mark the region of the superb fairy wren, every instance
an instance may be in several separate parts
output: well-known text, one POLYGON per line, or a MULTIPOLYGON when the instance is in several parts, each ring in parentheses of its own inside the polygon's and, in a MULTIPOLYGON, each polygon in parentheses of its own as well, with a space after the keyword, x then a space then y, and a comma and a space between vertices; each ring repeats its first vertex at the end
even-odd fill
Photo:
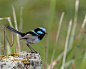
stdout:
POLYGON ((31 52, 34 50, 36 52, 30 45, 30 44, 34 44, 40 41, 45 35, 46 33, 47 35, 46 30, 47 29, 40 27, 26 33, 23 33, 16 30, 8 25, 6 25, 4 26, 13 32, 18 34, 21 35, 20 41, 21 40, 23 39, 26 43, 29 48, 30 48, 31 52))

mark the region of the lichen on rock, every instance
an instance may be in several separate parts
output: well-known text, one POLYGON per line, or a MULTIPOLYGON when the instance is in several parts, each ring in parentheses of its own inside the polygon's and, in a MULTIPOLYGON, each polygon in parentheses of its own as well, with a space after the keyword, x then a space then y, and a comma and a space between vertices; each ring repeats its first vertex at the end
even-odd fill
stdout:
POLYGON ((40 57, 39 53, 34 53, 36 52, 30 53, 32 52, 28 53, 25 51, 23 51, 18 54, 2 55, 0 57, 0 69, 41 69, 42 63, 41 57, 40 57))

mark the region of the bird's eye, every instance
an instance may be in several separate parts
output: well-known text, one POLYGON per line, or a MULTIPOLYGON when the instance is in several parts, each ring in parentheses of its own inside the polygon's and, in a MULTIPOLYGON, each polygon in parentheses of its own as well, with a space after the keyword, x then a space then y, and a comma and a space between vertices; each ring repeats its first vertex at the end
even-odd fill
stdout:
POLYGON ((43 34, 43 32, 39 31, 36 32, 39 34, 43 34))

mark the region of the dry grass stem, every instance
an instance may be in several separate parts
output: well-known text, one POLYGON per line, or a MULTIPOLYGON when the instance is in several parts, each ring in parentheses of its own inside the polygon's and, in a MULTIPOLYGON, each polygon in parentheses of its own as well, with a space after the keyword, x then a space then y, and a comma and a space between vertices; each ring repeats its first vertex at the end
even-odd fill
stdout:
MULTIPOLYGON (((54 68, 61 59, 64 54, 64 52, 62 52, 52 63, 52 68, 54 68)), ((49 64, 48 69, 50 69, 50 65, 49 64)))
POLYGON ((53 52, 51 62, 50 66, 47 68, 50 69, 52 68, 52 64, 54 57, 55 51, 57 44, 60 31, 62 22, 64 16, 64 12, 63 11, 60 19, 59 26, 56 37, 56 40, 53 52))
MULTIPOLYGON (((9 23, 9 24, 13 29, 12 21, 11 23, 11 18, 9 17, 4 18, 7 19, 9 23)), ((14 32, 12 32, 12 43, 11 48, 13 46, 14 42, 14 32)))
POLYGON ((47 56, 47 52, 48 42, 48 34, 47 36, 45 49, 45 54, 44 65, 44 69, 46 69, 46 65, 47 59, 46 61, 47 56))
POLYGON ((79 0, 76 0, 75 7, 75 15, 74 20, 74 24, 77 24, 77 16, 79 4, 79 0))
POLYGON ((8 43, 10 46, 11 48, 11 44, 6 34, 6 38, 8 42, 8 43))
POLYGON ((0 20, 3 20, 5 18, 0 18, 0 20))
MULTIPOLYGON (((15 11, 14 6, 12 6, 14 19, 15 27, 16 30, 18 31, 17 23, 15 11)), ((19 36, 17 33, 16 35, 18 47, 18 54, 20 51, 20 47, 19 36)))
MULTIPOLYGON (((6 17, 4 18, 0 18, 0 20, 7 19, 9 23, 9 24, 13 29, 12 21, 11 23, 11 18, 10 17, 6 17)), ((10 43, 11 47, 12 47, 14 43, 14 33, 12 31, 12 46, 10 43)), ((6 35, 7 41, 8 39, 6 35)), ((9 44, 9 41, 8 42, 9 44)))
POLYGON ((66 58, 67 49, 69 36, 70 34, 72 22, 72 20, 70 20, 69 24, 68 31, 65 44, 64 56, 63 57, 62 69, 64 69, 64 66, 66 58))
POLYGON ((86 14, 85 17, 80 30, 79 34, 76 40, 76 41, 80 38, 82 31, 85 26, 86 22, 86 14))
POLYGON ((72 63, 72 69, 75 69, 75 64, 73 60, 72 63))
POLYGON ((11 48, 13 46, 14 42, 14 32, 12 32, 12 43, 11 48))
MULTIPOLYGON (((63 51, 52 63, 52 68, 54 68, 61 59, 63 57, 64 53, 63 51), (58 62, 57 63, 57 61, 58 61, 58 62)), ((50 68, 50 65, 47 67, 50 68)), ((68 51, 67 50, 67 52, 68 52, 68 51)))
POLYGON ((0 42, 0 56, 1 54, 1 40, 0 42))
POLYGON ((5 39, 5 26, 4 28, 4 46, 3 55, 5 55, 5 46, 6 48, 5 39))
POLYGON ((9 23, 9 24, 13 29, 12 21, 11 23, 11 18, 9 17, 4 18, 7 19, 9 23))

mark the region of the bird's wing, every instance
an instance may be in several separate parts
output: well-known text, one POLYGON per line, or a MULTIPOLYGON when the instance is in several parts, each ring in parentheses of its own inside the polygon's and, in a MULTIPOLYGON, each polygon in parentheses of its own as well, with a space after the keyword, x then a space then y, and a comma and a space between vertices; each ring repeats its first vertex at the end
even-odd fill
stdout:
POLYGON ((32 38, 32 35, 30 34, 28 34, 20 38, 21 39, 19 40, 24 39, 32 38))

